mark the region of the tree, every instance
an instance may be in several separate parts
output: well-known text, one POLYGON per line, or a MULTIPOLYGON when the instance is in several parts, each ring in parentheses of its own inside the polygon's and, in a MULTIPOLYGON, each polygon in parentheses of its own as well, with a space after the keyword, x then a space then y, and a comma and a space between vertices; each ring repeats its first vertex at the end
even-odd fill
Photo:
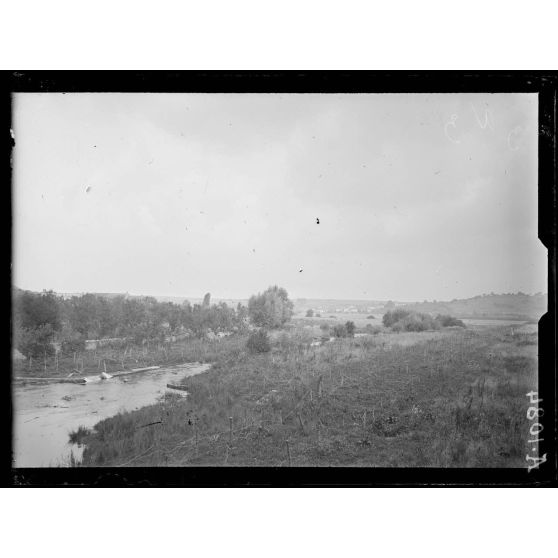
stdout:
POLYGON ((16 322, 21 328, 32 329, 49 324, 54 330, 58 330, 61 326, 60 309, 60 299, 51 291, 45 291, 42 293, 35 293, 28 291, 21 291, 14 296, 14 317, 16 322))
POLYGON ((19 351, 27 357, 35 357, 54 354, 54 348, 51 343, 54 336, 54 331, 50 323, 36 328, 23 328, 19 331, 15 340, 15 344, 19 351))
POLYGON ((282 326, 289 321, 293 313, 293 303, 289 300, 287 291, 277 286, 272 286, 262 293, 250 297, 248 304, 248 313, 253 324, 259 327, 278 328, 282 326))
POLYGON ((211 297, 210 293, 206 293, 203 300, 202 307, 207 309, 208 308, 210 307, 210 301, 211 297))
POLYGON ((350 337, 354 337, 355 329, 355 325, 353 321, 347 321, 345 325, 345 327, 347 331, 347 335, 350 337))
POLYGON ((312 309, 308 309, 306 313, 306 317, 310 317, 310 318, 314 316, 314 313, 312 309))

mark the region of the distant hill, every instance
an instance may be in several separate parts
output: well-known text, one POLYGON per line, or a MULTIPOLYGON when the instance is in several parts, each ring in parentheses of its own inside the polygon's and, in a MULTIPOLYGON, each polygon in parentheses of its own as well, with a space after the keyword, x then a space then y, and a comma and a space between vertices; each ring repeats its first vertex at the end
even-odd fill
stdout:
POLYGON ((481 295, 467 299, 455 299, 451 301, 442 302, 438 301, 406 304, 404 308, 420 312, 448 314, 460 318, 489 318, 538 320, 547 310, 547 295, 541 293, 530 295, 522 293, 511 293, 507 294, 495 294, 481 295))

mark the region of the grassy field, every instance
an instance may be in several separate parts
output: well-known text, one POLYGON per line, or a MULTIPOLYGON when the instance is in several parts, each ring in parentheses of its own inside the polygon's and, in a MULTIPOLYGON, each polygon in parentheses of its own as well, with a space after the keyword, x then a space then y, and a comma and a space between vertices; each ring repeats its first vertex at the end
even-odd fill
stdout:
POLYGON ((537 330, 516 331, 509 326, 481 329, 452 329, 419 333, 386 333, 352 339, 339 339, 319 347, 310 347, 298 330, 275 338, 273 352, 257 356, 246 353, 244 336, 230 339, 218 349, 207 348, 207 356, 213 351, 215 364, 209 372, 183 380, 189 391, 187 399, 168 394, 157 404, 101 421, 86 439, 83 465, 90 466, 260 466, 525 467, 526 442, 528 434, 526 392, 536 388, 537 330))
POLYGON ((368 324, 375 326, 381 326, 383 314, 381 313, 369 313, 331 312, 321 313, 321 317, 315 317, 309 318, 303 313, 294 316, 293 323, 297 325, 318 325, 325 323, 327 323, 333 326, 337 324, 342 324, 352 320, 357 328, 364 328, 368 324), (369 315, 374 315, 374 319, 368 319, 369 315))

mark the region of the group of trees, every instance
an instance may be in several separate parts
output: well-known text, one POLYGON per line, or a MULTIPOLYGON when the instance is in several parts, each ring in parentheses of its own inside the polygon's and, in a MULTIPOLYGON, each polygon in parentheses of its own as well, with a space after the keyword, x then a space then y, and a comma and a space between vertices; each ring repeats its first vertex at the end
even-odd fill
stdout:
POLYGON ((448 315, 439 314, 435 317, 428 314, 421 313, 403 309, 397 309, 386 312, 382 319, 383 325, 390 328, 394 331, 422 331, 439 329, 443 327, 449 327, 454 326, 465 327, 465 324, 460 320, 448 315))
POLYGON ((199 336, 210 329, 217 332, 246 327, 248 309, 239 303, 236 309, 222 303, 211 305, 207 294, 202 305, 186 303, 180 305, 169 302, 158 302, 154 297, 128 298, 122 295, 110 298, 93 294, 86 294, 65 299, 50 291, 41 293, 16 290, 13 300, 13 323, 14 345, 26 356, 53 352, 52 341, 60 342, 63 350, 76 350, 83 348, 85 339, 116 338, 126 337, 137 343, 147 340, 164 340, 167 335, 188 329, 199 336))
POLYGON ((264 328, 273 329, 281 327, 290 320, 293 314, 293 303, 289 300, 287 291, 277 286, 272 286, 262 293, 250 297, 248 304, 248 311, 250 319, 254 325, 264 328))
POLYGON ((344 324, 339 324, 335 325, 333 329, 333 335, 336 337, 354 337, 355 329, 356 329, 355 325, 353 321, 348 321, 344 324))
MULTIPOLYGON (((265 291, 251 297, 247 307, 239 303, 235 309, 225 303, 211 304, 209 292, 205 296, 202 304, 191 304, 187 301, 180 305, 169 302, 160 302, 152 297, 130 298, 123 295, 108 297, 102 295, 88 294, 64 298, 51 291, 37 293, 16 289, 13 295, 13 332, 14 346, 27 357, 54 353, 53 341, 60 343, 64 352, 80 351, 84 348, 86 339, 123 338, 138 344, 147 341, 163 341, 169 335, 187 330, 200 337, 210 330, 214 332, 247 329, 248 317, 254 326, 265 329, 281 328, 293 316, 293 304, 289 299, 286 290, 277 286, 272 286, 265 291)), ((260 347, 265 345, 261 338, 256 341, 260 347)))

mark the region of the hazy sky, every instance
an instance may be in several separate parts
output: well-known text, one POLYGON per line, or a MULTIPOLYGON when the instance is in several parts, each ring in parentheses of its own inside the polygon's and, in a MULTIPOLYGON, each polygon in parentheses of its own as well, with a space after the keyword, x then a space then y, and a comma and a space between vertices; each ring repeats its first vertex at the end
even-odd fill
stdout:
POLYGON ((292 297, 415 300, 464 298, 485 292, 546 291, 546 252, 537 239, 537 96, 524 94, 373 95, 89 94, 46 94, 17 94, 14 98, 14 284, 25 289, 67 292, 89 291, 200 297, 209 290, 215 298, 245 298, 275 283, 286 288, 292 297))

